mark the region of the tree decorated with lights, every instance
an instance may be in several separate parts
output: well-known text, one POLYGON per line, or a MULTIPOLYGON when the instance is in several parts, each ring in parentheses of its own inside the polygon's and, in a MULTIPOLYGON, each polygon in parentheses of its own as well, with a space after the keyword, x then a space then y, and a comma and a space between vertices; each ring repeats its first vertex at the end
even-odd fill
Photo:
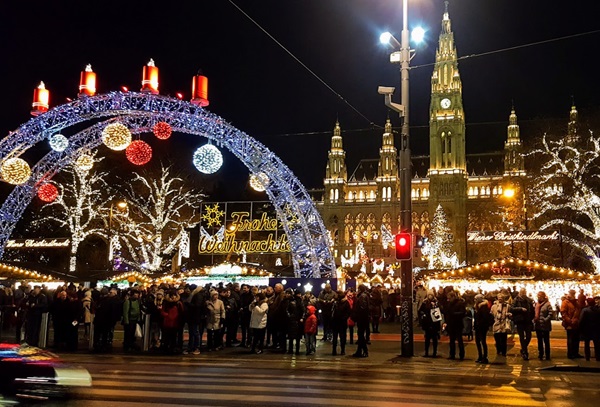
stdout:
POLYGON ((532 218, 537 221, 541 229, 561 229, 563 242, 567 243, 584 254, 591 264, 594 273, 600 273, 600 147, 600 139, 590 132, 589 137, 580 139, 564 138, 554 141, 544 134, 540 147, 531 153, 541 158, 539 173, 531 192, 532 206, 537 209, 532 218))
POLYGON ((458 266, 457 253, 452 251, 452 243, 450 239, 451 231, 447 221, 446 215, 441 205, 438 205, 435 212, 432 220, 428 238, 422 249, 423 254, 427 260, 429 269, 446 269, 458 266))
POLYGON ((77 252, 80 245, 86 238, 92 235, 96 235, 107 238, 103 224, 103 214, 101 210, 111 198, 103 192, 108 190, 106 180, 107 172, 92 172, 93 165, 103 160, 92 155, 84 155, 88 159, 85 165, 80 165, 78 160, 63 171, 64 177, 60 183, 44 185, 55 185, 57 193, 54 199, 45 205, 41 213, 42 217, 32 221, 32 226, 38 226, 42 223, 50 223, 69 230, 70 236, 69 273, 76 273, 77 252), (50 212, 47 216, 43 215, 50 212))
POLYGON ((198 191, 185 187, 184 179, 174 176, 171 168, 162 166, 158 177, 154 177, 151 172, 139 173, 134 173, 132 180, 123 186, 123 192, 128 202, 129 210, 129 215, 121 220, 119 239, 122 247, 122 256, 123 262, 145 272, 155 272, 162 269, 178 251, 189 249, 189 242, 186 229, 194 226, 200 221, 199 210, 200 204, 205 196, 198 191))

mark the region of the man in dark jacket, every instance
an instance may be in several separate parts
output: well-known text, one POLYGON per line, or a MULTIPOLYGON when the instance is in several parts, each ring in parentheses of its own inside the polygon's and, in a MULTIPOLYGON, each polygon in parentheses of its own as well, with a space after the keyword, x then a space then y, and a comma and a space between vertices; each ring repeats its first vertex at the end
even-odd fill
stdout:
POLYGON ((368 350, 367 346, 366 333, 369 324, 370 310, 370 302, 369 295, 367 292, 367 287, 363 284, 359 285, 357 295, 354 301, 352 311, 352 318, 357 327, 357 351, 351 356, 358 357, 368 357, 368 350))
POLYGON ((340 290, 337 293, 332 312, 332 319, 331 321, 333 334, 332 345, 332 355, 337 355, 337 350, 338 336, 340 341, 340 355, 345 355, 346 336, 348 323, 348 319, 351 313, 351 308, 344 291, 340 290))
POLYGON ((250 290, 250 288, 247 284, 243 284, 241 289, 240 300, 240 315, 241 337, 241 342, 242 346, 247 347, 251 347, 250 328, 249 328, 251 316, 250 306, 254 300, 254 297, 250 290))
POLYGON ((590 341, 593 343, 595 356, 596 361, 600 361, 600 295, 593 298, 595 299, 589 298, 586 300, 587 306, 582 309, 580 319, 580 334, 584 341, 584 352, 586 360, 589 361, 591 357, 590 341))
POLYGON ((48 301, 46 296, 41 291, 41 287, 36 284, 32 292, 26 300, 25 304, 26 314, 26 342, 32 346, 39 346, 39 338, 42 318, 42 314, 48 311, 48 301))
POLYGON ((527 295, 526 289, 523 287, 513 301, 510 311, 513 317, 513 322, 515 323, 519 337, 521 349, 521 355, 524 360, 529 360, 528 346, 531 340, 532 334, 534 314, 534 307, 533 302, 527 295))
POLYGON ((452 291, 447 293, 447 303, 443 311, 445 319, 446 330, 449 336, 449 359, 455 359, 456 355, 456 344, 458 341, 459 353, 459 359, 463 360, 465 356, 465 351, 462 334, 463 328, 463 319, 466 314, 466 307, 463 300, 457 296, 456 292, 452 291))
POLYGON ((184 351, 184 354, 189 353, 196 355, 200 354, 200 351, 202 343, 202 337, 206 324, 206 301, 208 301, 207 292, 202 285, 194 288, 190 296, 187 309, 188 313, 187 312, 189 334, 188 347, 187 351, 184 351))

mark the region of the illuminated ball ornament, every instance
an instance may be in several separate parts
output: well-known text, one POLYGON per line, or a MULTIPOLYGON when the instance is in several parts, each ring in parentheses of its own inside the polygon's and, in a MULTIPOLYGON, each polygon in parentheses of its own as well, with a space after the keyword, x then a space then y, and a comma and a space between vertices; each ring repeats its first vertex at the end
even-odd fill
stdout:
POLYGON ((38 188, 37 194, 38 198, 44 202, 50 203, 54 201, 58 196, 58 190, 56 186, 50 183, 45 183, 38 188))
POLYGON ((62 152, 68 147, 69 143, 68 139, 63 135, 58 133, 53 135, 49 138, 49 144, 52 149, 53 150, 57 152, 62 152))
POLYGON ((249 180, 250 185, 254 190, 258 192, 262 192, 265 191, 269 183, 269 179, 267 175, 262 172, 260 172, 256 174, 251 174, 249 180))
POLYGON ((201 172, 205 174, 212 174, 219 170, 223 163, 223 157, 219 150, 214 145, 210 144, 206 144, 196 150, 193 156, 193 163, 196 168, 201 172))
POLYGON ((154 125, 153 130, 154 135, 159 139, 164 140, 168 139, 171 135, 172 133, 172 129, 170 125, 168 123, 164 122, 159 122, 154 125))
POLYGON ((105 127, 102 133, 102 140, 105 145, 109 148, 116 151, 120 151, 124 150, 131 144, 132 138, 131 133, 128 128, 124 125, 120 123, 111 123, 105 127))
POLYGON ((128 160, 135 165, 143 165, 147 163, 151 160, 152 156, 152 149, 150 145, 145 142, 140 140, 136 140, 131 143, 126 149, 125 153, 128 160))
POLYGON ((0 169, 0 174, 5 181, 11 184, 16 185, 20 185, 24 183, 28 180, 31 175, 31 170, 27 162, 20 158, 11 158, 4 161, 0 169))
POLYGON ((88 171, 93 167, 94 161, 92 157, 88 154, 83 153, 79 156, 75 163, 76 166, 79 170, 84 171, 88 171))

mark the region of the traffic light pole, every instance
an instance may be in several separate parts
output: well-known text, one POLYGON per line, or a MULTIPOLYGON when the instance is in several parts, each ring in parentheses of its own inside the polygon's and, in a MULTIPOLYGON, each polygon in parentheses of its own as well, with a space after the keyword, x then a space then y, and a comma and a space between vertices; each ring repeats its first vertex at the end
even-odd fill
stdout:
MULTIPOLYGON (((401 200, 400 204, 401 218, 401 230, 408 233, 412 233, 411 170, 411 154, 409 144, 409 72, 410 52, 408 22, 407 16, 408 12, 407 0, 403 0, 403 28, 401 34, 401 104, 404 108, 401 135, 400 164, 401 200)), ((413 288, 412 255, 410 259, 401 261, 401 307, 400 311, 401 329, 401 356, 408 357, 414 356, 413 308, 413 288)), ((411 242, 410 250, 413 250, 411 242)))

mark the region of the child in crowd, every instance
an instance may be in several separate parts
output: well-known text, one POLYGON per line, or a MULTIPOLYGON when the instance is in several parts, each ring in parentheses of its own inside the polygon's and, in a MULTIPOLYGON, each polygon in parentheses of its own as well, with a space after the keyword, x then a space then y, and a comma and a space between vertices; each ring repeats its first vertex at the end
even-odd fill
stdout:
POLYGON ((311 305, 307 305, 307 317, 305 321, 304 328, 306 351, 306 355, 311 355, 315 353, 316 349, 316 341, 318 325, 317 318, 315 314, 316 308, 311 305))

